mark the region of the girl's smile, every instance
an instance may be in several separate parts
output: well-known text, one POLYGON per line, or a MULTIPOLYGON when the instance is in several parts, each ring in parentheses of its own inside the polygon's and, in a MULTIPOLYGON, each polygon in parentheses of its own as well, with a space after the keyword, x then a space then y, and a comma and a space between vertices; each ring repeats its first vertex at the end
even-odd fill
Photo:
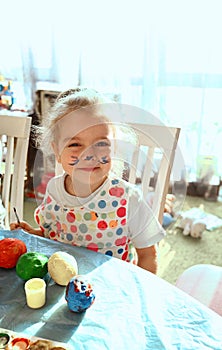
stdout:
POLYGON ((92 167, 78 168, 80 167, 76 168, 81 171, 90 172, 96 171, 97 170, 101 168, 99 167, 92 167))
MULTIPOLYGON (((100 124, 98 117, 91 116, 90 122, 92 123, 92 119, 95 118, 95 125, 88 127, 87 122, 89 116, 85 116, 85 122, 86 128, 82 130, 68 140, 67 137, 67 133, 64 127, 60 128, 59 132, 60 139, 66 140, 65 146, 59 154, 58 149, 55 144, 53 146, 56 154, 57 160, 62 166, 64 170, 72 180, 73 190, 70 190, 71 186, 69 184, 68 191, 69 193, 77 195, 81 192, 88 195, 101 186, 106 179, 111 167, 111 142, 110 138, 111 134, 110 125, 101 120, 100 124)), ((74 133, 74 125, 78 124, 78 115, 75 115, 75 124, 70 125, 74 133)), ((83 123, 84 115, 81 114, 81 123, 83 123)), ((68 122, 64 118, 60 122, 61 123, 64 119, 64 123, 68 122)), ((70 126, 68 129, 68 134, 70 134, 70 126)))

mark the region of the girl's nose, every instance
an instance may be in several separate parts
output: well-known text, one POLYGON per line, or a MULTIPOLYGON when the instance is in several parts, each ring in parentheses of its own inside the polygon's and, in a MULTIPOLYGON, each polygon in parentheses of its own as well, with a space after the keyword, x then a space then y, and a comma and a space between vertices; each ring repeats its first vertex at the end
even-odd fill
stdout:
POLYGON ((87 155, 82 159, 86 161, 97 160, 97 156, 95 155, 87 155))
POLYGON ((85 150, 84 151, 81 156, 81 159, 85 161, 93 161, 98 160, 98 158, 94 147, 92 146, 89 147, 85 150))

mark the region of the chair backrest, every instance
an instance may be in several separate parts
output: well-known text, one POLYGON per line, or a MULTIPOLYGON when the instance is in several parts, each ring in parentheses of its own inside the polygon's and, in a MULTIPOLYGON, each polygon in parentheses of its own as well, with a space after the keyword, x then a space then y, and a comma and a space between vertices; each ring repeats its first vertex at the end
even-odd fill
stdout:
POLYGON ((141 182, 141 188, 146 199, 149 192, 153 192, 152 199, 152 209, 154 214, 158 219, 161 224, 162 224, 164 210, 166 198, 166 196, 169 190, 170 178, 172 168, 179 136, 180 132, 180 128, 176 127, 170 127, 159 125, 153 125, 134 123, 129 123, 137 135, 138 139, 138 143, 134 150, 129 171, 128 177, 129 182, 134 183, 138 182, 138 176, 141 182))
MULTIPOLYGON (((128 164, 128 174, 125 173, 123 177, 128 181, 135 184, 139 182, 145 198, 147 198, 149 192, 152 192, 152 209, 154 214, 162 225, 163 216, 167 193, 169 192, 170 177, 175 155, 177 145, 180 132, 180 128, 176 127, 170 127, 159 125, 154 125, 134 123, 127 123, 133 129, 137 136, 137 143, 132 152, 132 156, 128 164)), ((56 162, 55 173, 57 176, 63 172, 61 165, 56 162)))
POLYGON ((7 114, 0 114, 0 145, 2 149, 2 161, 0 158, 1 179, 2 177, 1 195, 2 203, 6 210, 5 227, 8 228, 10 222, 15 220, 15 216, 13 209, 15 206, 19 217, 22 221, 23 217, 24 187, 25 181, 26 166, 31 124, 31 117, 29 117, 25 114, 5 113, 7 114))

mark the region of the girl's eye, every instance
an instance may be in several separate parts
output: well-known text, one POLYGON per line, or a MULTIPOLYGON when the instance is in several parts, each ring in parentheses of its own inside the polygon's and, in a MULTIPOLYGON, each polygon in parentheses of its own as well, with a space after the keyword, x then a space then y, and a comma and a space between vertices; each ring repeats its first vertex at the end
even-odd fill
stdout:
POLYGON ((109 147, 110 145, 111 144, 107 141, 100 141, 96 143, 95 146, 96 147, 109 147))
POLYGON ((68 145, 68 148, 74 147, 78 147, 81 145, 79 143, 73 142, 72 144, 68 145))

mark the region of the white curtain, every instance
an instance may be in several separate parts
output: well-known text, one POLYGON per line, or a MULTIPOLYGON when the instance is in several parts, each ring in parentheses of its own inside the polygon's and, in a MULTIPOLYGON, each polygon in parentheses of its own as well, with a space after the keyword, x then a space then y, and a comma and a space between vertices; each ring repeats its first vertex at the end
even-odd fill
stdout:
MULTIPOLYGON (((10 16, 2 12, 1 21, 2 32, 1 39, 0 72, 5 78, 17 81, 23 86, 23 101, 28 109, 32 109, 37 81, 45 81, 56 83, 65 88, 79 84, 90 86, 102 91, 119 94, 123 103, 137 106, 150 112, 167 125, 181 126, 182 130, 180 137, 180 146, 184 156, 188 172, 196 176, 198 171, 197 162, 200 156, 211 157, 216 175, 222 175, 222 161, 221 157, 222 141, 222 125, 221 121, 222 109, 222 50, 221 41, 222 23, 221 19, 222 7, 221 0, 165 0, 110 1, 106 0, 82 1, 71 0, 55 1, 10 1, 10 16)), ((1 9, 5 8, 5 2, 1 1, 1 9)))

